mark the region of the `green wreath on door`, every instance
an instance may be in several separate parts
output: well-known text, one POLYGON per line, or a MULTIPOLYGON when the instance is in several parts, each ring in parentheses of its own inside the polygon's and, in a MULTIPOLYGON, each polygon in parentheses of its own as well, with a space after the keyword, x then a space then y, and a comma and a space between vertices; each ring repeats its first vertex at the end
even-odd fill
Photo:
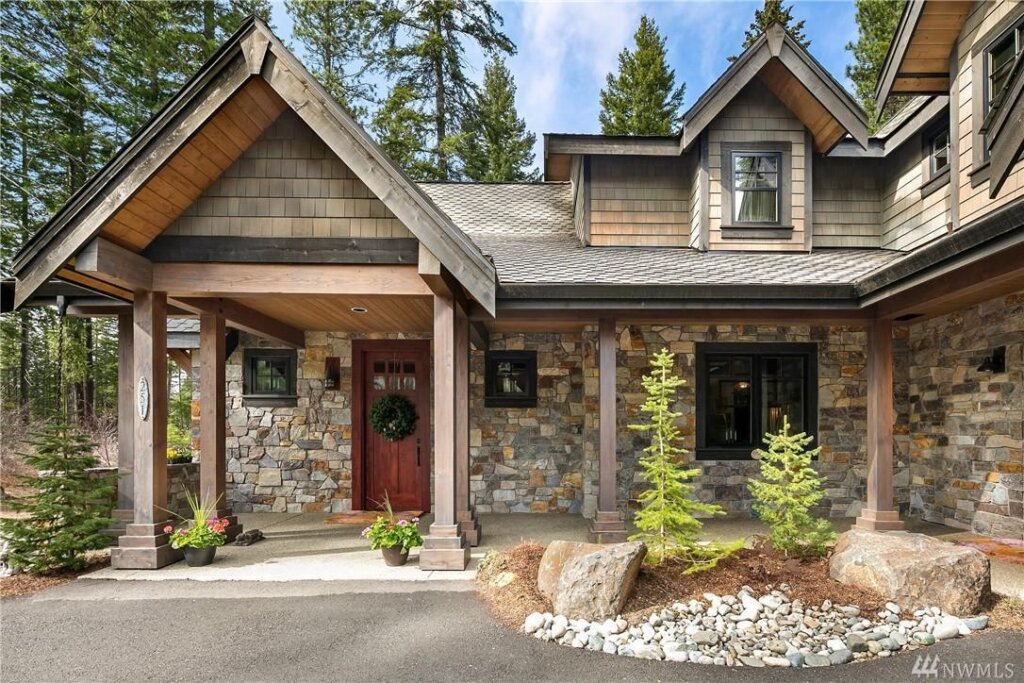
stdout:
POLYGON ((399 394, 389 394, 377 399, 370 408, 369 417, 370 424, 374 431, 388 441, 399 441, 414 433, 418 417, 414 404, 406 397, 399 394))

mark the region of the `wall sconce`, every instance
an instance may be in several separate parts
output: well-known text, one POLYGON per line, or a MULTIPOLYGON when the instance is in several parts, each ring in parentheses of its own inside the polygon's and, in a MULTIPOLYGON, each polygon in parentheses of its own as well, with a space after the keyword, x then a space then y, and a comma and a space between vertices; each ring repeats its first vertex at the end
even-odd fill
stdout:
POLYGON ((976 369, 980 372, 991 372, 997 374, 1006 372, 1006 346, 1001 346, 993 349, 991 354, 983 359, 982 364, 976 369))

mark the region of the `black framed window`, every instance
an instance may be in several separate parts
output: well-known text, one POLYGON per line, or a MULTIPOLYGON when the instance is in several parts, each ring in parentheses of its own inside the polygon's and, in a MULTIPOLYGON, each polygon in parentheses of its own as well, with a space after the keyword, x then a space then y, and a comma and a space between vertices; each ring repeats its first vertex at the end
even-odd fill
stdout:
POLYGON ((295 405, 296 399, 297 352, 293 349, 246 349, 244 355, 243 396, 248 404, 287 405, 295 405))
POLYGON ((989 109, 999 98, 1008 84, 1013 67, 1015 61, 1024 49, 1024 21, 1021 21, 996 40, 987 50, 985 59, 986 71, 986 103, 985 115, 989 109))
POLYGON ((732 153, 733 187, 733 219, 735 223, 780 224, 780 192, 781 154, 777 152, 754 152, 738 151, 732 153))
POLYGON ((537 403, 537 359, 535 351, 486 351, 485 356, 485 407, 535 407, 537 403))
POLYGON ((950 142, 948 128, 937 133, 930 139, 929 146, 930 171, 932 178, 949 168, 949 160, 950 142))
POLYGON ((817 345, 813 343, 699 343, 696 348, 697 430, 697 459, 750 459, 753 450, 762 446, 764 433, 776 432, 781 428, 784 417, 788 417, 793 433, 805 432, 817 436, 817 345))

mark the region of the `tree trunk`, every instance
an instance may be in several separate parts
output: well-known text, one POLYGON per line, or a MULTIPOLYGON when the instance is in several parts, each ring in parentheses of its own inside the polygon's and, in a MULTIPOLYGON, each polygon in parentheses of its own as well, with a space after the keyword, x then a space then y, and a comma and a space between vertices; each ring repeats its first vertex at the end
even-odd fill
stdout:
POLYGON ((95 379, 96 375, 94 344, 94 326, 92 318, 86 318, 84 322, 85 326, 85 342, 86 362, 84 370, 83 387, 83 406, 82 415, 86 422, 90 422, 96 413, 95 379))
MULTIPOLYGON (((443 143, 447 135, 447 121, 446 102, 442 55, 438 54, 434 56, 435 96, 435 127, 438 171, 441 180, 449 180, 448 154, 443 148, 443 143)), ((441 14, 435 10, 434 29, 439 40, 442 34, 442 23, 441 14)))
POLYGON ((28 421, 29 401, 28 369, 29 359, 30 331, 31 323, 28 310, 23 308, 19 313, 19 368, 18 379, 19 395, 18 404, 23 420, 28 421))

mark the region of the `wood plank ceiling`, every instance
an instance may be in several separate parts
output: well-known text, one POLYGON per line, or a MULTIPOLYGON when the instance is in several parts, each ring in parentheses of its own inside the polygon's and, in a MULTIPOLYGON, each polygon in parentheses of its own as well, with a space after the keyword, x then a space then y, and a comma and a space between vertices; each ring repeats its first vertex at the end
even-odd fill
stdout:
POLYGON ((288 106, 262 78, 253 78, 234 95, 103 227, 101 234, 108 239, 132 251, 140 252, 194 201, 253 143, 288 106))
POLYGON ((235 297, 242 304, 299 329, 310 331, 359 331, 369 333, 402 332, 431 332, 433 324, 433 312, 431 297, 374 295, 356 296, 287 296, 235 297), (366 313, 353 312, 352 307, 366 308, 366 313))
POLYGON ((926 3, 900 64, 891 90, 892 94, 934 94, 947 92, 949 88, 949 58, 965 21, 972 8, 973 2, 965 0, 953 0, 938 2, 934 0, 926 3))
POLYGON ((758 75, 760 79, 787 108, 794 113, 812 134, 815 151, 823 153, 831 149, 845 134, 845 128, 825 108, 803 84, 778 59, 771 59, 761 70, 758 75))

